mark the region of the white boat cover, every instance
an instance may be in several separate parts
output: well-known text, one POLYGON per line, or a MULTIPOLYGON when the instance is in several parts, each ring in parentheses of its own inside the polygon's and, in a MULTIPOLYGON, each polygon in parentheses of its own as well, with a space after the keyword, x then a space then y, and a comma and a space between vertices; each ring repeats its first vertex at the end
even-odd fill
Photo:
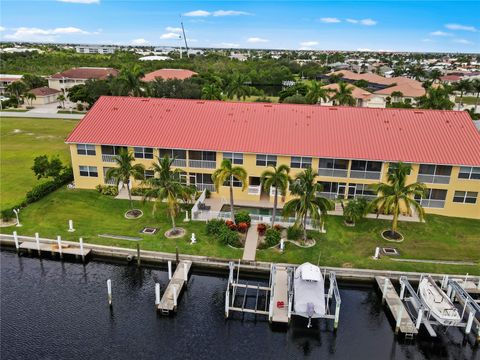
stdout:
POLYGON ((422 299, 429 308, 432 316, 439 322, 444 325, 449 326, 458 324, 461 320, 460 316, 456 308, 445 293, 441 290, 432 278, 429 276, 422 279, 419 285, 420 295, 422 299))
POLYGON ((309 263, 305 263, 296 268, 294 279, 294 313, 301 316, 315 318, 325 315, 324 279, 318 266, 316 266, 309 263))

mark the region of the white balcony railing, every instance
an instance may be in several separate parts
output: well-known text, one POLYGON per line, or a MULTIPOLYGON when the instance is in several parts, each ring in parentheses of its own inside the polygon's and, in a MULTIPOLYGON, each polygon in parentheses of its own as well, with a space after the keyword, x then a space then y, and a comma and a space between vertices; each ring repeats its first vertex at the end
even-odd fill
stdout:
POLYGON ((116 155, 110 155, 102 154, 102 161, 105 162, 115 162, 116 155))
MULTIPOLYGON (((270 196, 273 196, 274 198, 275 194, 275 187, 272 186, 270 189, 270 196)), ((282 196, 280 189, 279 191, 278 189, 277 196, 278 197, 282 196)))
POLYGON ((215 169, 216 167, 216 161, 197 160, 189 160, 189 166, 193 168, 200 168, 215 169))
POLYGON ((206 184, 199 183, 195 184, 196 187, 199 191, 208 190, 212 192, 215 191, 215 185, 213 184, 206 184))
POLYGON ((105 184, 110 185, 116 185, 116 180, 113 178, 112 178, 108 180, 105 177, 104 182, 105 184))
MULTIPOLYGON (((325 197, 325 198, 329 199, 334 200, 338 198, 339 194, 330 192, 317 192, 317 196, 325 197)), ((342 196, 343 198, 343 193, 342 196)))
POLYGON ((261 191, 261 187, 260 185, 256 186, 251 185, 249 186, 248 187, 248 194, 251 195, 260 195, 261 191))
POLYGON ((429 183, 448 184, 449 184, 450 180, 450 176, 442 175, 433 175, 419 174, 417 180, 418 182, 429 183))
POLYGON ((186 159, 174 159, 173 163, 172 164, 173 166, 180 167, 186 167, 186 159))
POLYGON ((429 208, 444 208, 445 202, 445 200, 426 199, 422 199, 419 201, 418 199, 417 202, 419 202, 422 207, 429 208))
POLYGON ((333 169, 323 168, 319 168, 318 171, 318 175, 320 176, 339 177, 347 177, 348 172, 347 170, 339 169, 333 169))
POLYGON ((367 179, 372 179, 376 180, 380 179, 381 173, 382 172, 370 171, 365 171, 351 170, 350 173, 350 178, 367 179))

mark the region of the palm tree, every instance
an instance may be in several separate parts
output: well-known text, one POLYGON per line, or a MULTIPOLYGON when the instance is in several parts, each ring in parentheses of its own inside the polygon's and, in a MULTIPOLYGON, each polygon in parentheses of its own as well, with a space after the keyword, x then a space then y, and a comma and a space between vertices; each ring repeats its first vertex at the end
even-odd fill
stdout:
POLYGON ((353 87, 348 84, 345 82, 339 82, 338 84, 339 86, 337 90, 336 89, 335 94, 331 99, 336 101, 338 105, 345 106, 345 105, 350 106, 354 106, 356 102, 352 95, 353 87))
POLYGON ((142 96, 144 84, 141 80, 145 75, 144 71, 140 68, 138 64, 134 64, 131 68, 126 68, 121 71, 119 75, 119 79, 123 85, 125 90, 129 96, 142 96))
POLYGON ((429 74, 429 78, 435 83, 435 82, 439 81, 442 75, 442 73, 441 71, 437 69, 433 69, 429 74))
POLYGON ((136 180, 142 180, 144 176, 145 167, 141 164, 132 164, 135 160, 133 152, 129 152, 126 149, 122 149, 119 154, 115 156, 115 160, 117 167, 109 169, 106 174, 106 181, 114 179, 117 186, 119 186, 121 182, 122 188, 126 186, 130 202, 130 207, 133 211, 133 203, 131 195, 130 186, 130 179, 133 178, 136 180))
POLYGON ((451 89, 448 85, 444 85, 436 88, 430 87, 424 96, 417 98, 417 107, 424 109, 450 110, 454 107, 454 103, 450 101, 449 96, 451 89))
POLYGON ((391 94, 394 100, 398 100, 393 102, 398 102, 399 99, 401 102, 401 98, 403 98, 403 93, 400 91, 393 91, 391 94))
POLYGON ((36 98, 35 94, 31 93, 32 92, 28 92, 24 94, 24 98, 27 100, 27 104, 29 101, 31 107, 32 105, 33 107, 33 100, 37 99, 36 98))
POLYGON ((412 211, 412 207, 417 210, 419 218, 422 221, 424 217, 424 208, 413 198, 416 196, 425 196, 426 186, 422 183, 417 182, 406 185, 406 179, 412 168, 410 164, 400 163, 390 164, 388 175, 388 183, 381 182, 370 186, 379 195, 368 205, 368 210, 373 210, 382 211, 386 214, 393 214, 393 219, 390 232, 390 237, 395 238, 397 233, 398 223, 398 217, 400 213, 401 207, 405 208, 409 215, 412 211))
POLYGON ((66 98, 65 98, 64 94, 61 94, 57 96, 57 101, 59 101, 63 109, 66 106, 64 105, 65 103, 66 98))
POLYGON ((474 113, 476 113, 480 95, 480 79, 475 79, 471 81, 471 85, 472 89, 471 90, 476 93, 476 98, 474 110, 474 113))
POLYGON ((154 198, 155 202, 153 208, 153 214, 156 210, 159 203, 160 205, 165 199, 167 204, 167 210, 172 222, 172 229, 171 234, 173 235, 177 233, 175 218, 177 217, 180 209, 179 202, 188 202, 194 194, 192 192, 192 187, 182 184, 180 178, 183 171, 179 169, 172 170, 172 165, 175 159, 167 156, 161 158, 157 157, 157 162, 153 164, 151 169, 154 171, 155 176, 144 181, 149 185, 149 187, 144 196, 144 201, 154 198))
POLYGON ((454 86, 454 88, 455 90, 460 92, 460 101, 458 104, 458 109, 459 111, 462 104, 462 102, 464 93, 467 93, 472 90, 472 84, 469 80, 465 79, 461 79, 463 80, 459 80, 454 86))
POLYGON ((229 79, 229 82, 226 89, 227 95, 229 99, 237 98, 237 100, 244 99, 251 93, 251 87, 247 83, 249 82, 249 78, 245 75, 237 72, 232 75, 229 79))
POLYGON ((312 81, 309 86, 308 92, 306 96, 306 99, 307 103, 312 104, 317 104, 319 100, 320 99, 322 99, 325 103, 328 99, 329 92, 328 89, 324 88, 323 87, 324 84, 322 82, 312 81))
POLYGON ((329 210, 333 210, 334 204, 328 199, 317 195, 317 193, 321 192, 323 189, 322 185, 316 182, 316 173, 310 168, 309 168, 296 175, 296 176, 290 187, 291 194, 297 196, 297 198, 291 200, 286 203, 283 208, 283 216, 286 217, 292 215, 296 216, 296 225, 303 229, 303 238, 305 242, 307 239, 307 233, 306 229, 307 223, 307 217, 309 215, 314 225, 318 225, 321 223, 329 210))
POLYGON ((21 99, 22 98, 22 94, 27 90, 26 84, 21 81, 14 81, 5 88, 7 89, 5 89, 7 93, 15 95, 18 99, 21 99))
POLYGON ((244 191, 247 185, 247 173, 243 167, 237 166, 232 166, 230 159, 224 159, 221 164, 220 168, 217 169, 212 175, 212 179, 215 185, 216 191, 219 192, 220 187, 227 182, 229 186, 230 190, 230 207, 232 220, 235 222, 234 211, 233 186, 234 179, 242 182, 242 191, 244 191))
POLYGON ((362 219, 365 213, 366 208, 368 204, 366 198, 355 198, 348 201, 347 205, 343 208, 343 214, 347 223, 355 225, 355 223, 362 219))
POLYGON ((421 65, 414 65, 416 66, 412 66, 408 71, 408 74, 414 79, 418 81, 419 81, 426 76, 426 72, 425 71, 421 65))
POLYGON ((209 83, 211 84, 206 84, 202 89, 202 99, 207 100, 222 100, 222 95, 221 88, 214 83, 209 83))
POLYGON ((270 192, 271 186, 275 187, 274 201, 273 208, 271 225, 273 228, 275 221, 277 208, 278 194, 279 190, 282 196, 285 196, 288 185, 290 179, 288 174, 290 169, 287 165, 283 165, 283 164, 276 167, 272 165, 273 170, 265 170, 261 175, 261 183, 266 192, 270 192))

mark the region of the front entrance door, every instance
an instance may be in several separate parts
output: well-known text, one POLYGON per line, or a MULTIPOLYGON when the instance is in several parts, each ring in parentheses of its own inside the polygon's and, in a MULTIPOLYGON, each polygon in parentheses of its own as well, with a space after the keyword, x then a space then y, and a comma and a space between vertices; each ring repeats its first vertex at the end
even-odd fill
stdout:
POLYGON ((356 185, 349 185, 348 188, 348 196, 349 200, 350 198, 354 198, 355 197, 356 189, 356 185))

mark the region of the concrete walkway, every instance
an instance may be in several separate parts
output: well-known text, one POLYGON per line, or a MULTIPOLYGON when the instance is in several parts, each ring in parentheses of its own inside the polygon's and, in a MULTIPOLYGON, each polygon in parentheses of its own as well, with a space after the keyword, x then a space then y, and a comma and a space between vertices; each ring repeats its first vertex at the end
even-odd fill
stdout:
POLYGON ((43 113, 31 111, 26 112, 2 111, 0 114, 1 118, 7 117, 26 118, 35 118, 56 119, 60 119, 62 120, 67 119, 77 119, 77 120, 81 119, 86 115, 82 114, 61 114, 43 113))
POLYGON ((256 229, 256 227, 251 226, 248 230, 244 248, 243 258, 241 259, 248 261, 255 261, 256 251, 258 240, 258 233, 256 229))

